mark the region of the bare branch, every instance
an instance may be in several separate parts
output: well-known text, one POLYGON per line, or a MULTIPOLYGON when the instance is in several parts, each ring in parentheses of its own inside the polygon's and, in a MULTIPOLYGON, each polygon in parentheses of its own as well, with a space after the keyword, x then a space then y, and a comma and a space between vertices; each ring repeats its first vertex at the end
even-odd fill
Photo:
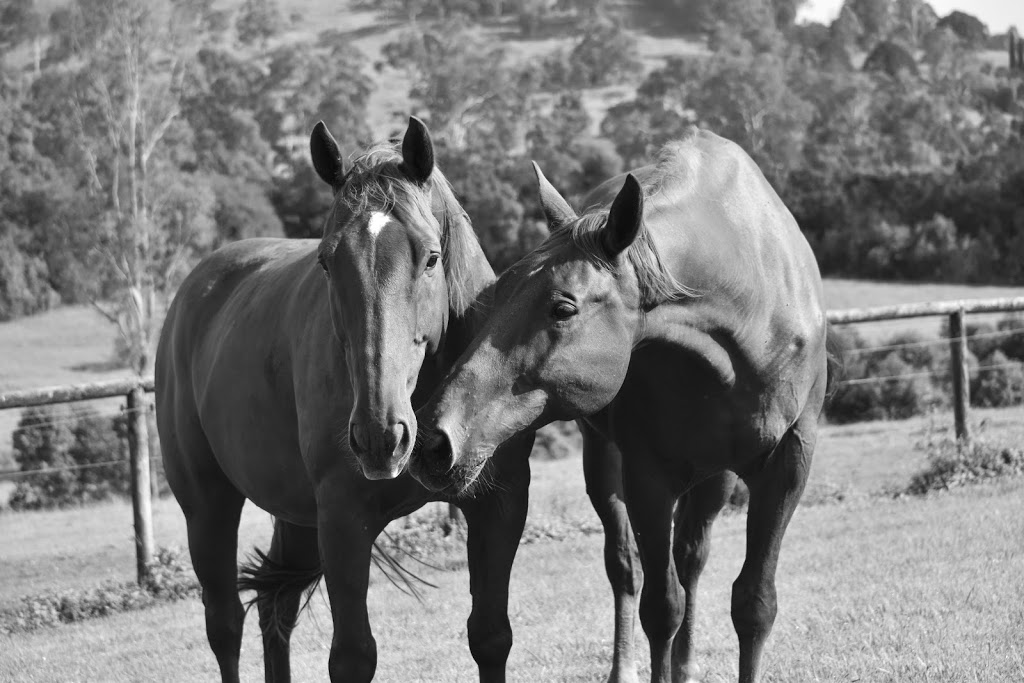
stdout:
POLYGON ((121 323, 117 315, 107 310, 95 299, 90 299, 90 303, 93 307, 96 310, 106 319, 113 324, 120 327, 121 323))
POLYGON ((176 104, 168 113, 152 132, 150 138, 144 146, 140 156, 141 164, 146 165, 155 148, 165 134, 173 120, 179 112, 176 104))

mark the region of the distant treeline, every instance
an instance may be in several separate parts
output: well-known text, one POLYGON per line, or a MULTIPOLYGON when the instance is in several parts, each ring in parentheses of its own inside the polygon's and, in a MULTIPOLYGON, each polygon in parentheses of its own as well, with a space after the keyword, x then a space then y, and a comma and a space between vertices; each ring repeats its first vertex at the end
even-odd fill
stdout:
MULTIPOLYGON (((0 320, 29 314, 62 302, 115 301, 129 357, 151 325, 151 318, 130 313, 168 296, 196 259, 225 241, 256 235, 316 236, 331 198, 310 168, 305 138, 315 121, 325 119, 349 155, 371 142, 368 103, 376 83, 366 73, 400 70, 409 75, 408 111, 426 119, 435 138, 438 161, 460 196, 493 263, 502 269, 546 236, 527 161, 535 158, 561 192, 576 198, 617 172, 649 162, 659 148, 697 124, 738 142, 756 160, 793 212, 814 247, 825 273, 853 277, 1024 284, 1024 164, 1022 75, 982 51, 999 43, 976 18, 959 12, 941 18, 922 0, 849 0, 832 25, 796 25, 793 0, 689 0, 625 3, 596 0, 396 0, 370 4, 385 22, 404 21, 406 26, 372 66, 344 30, 309 31, 304 17, 271 0, 246 0, 231 10, 209 0, 74 0, 44 16, 30 0, 0 1, 0 320), (655 30, 703 41, 708 51, 644 71, 637 37, 655 30), (631 94, 595 122, 585 104, 585 90, 623 84, 631 94), (530 57, 509 57, 512 38, 562 37, 562 47, 530 57)), ((515 55, 531 54, 526 42, 517 45, 515 55)))

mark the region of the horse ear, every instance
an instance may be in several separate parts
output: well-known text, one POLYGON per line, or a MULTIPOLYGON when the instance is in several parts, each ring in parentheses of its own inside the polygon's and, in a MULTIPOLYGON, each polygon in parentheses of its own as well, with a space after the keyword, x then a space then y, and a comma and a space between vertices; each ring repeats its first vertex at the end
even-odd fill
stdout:
POLYGON ((415 116, 411 116, 408 127, 402 142, 403 170, 416 182, 422 184, 428 180, 434 168, 434 158, 433 147, 429 132, 425 124, 415 116))
POLYGON ((313 165, 319 177, 333 188, 337 186, 344 173, 344 165, 336 142, 323 121, 318 121, 314 127, 310 139, 310 149, 313 165))
POLYGON ((632 174, 628 174, 622 188, 613 201, 609 212, 609 216, 605 226, 602 230, 602 239, 607 255, 611 258, 615 258, 633 243, 640 231, 643 220, 644 196, 640 184, 632 174))
POLYGON ((557 229, 575 220, 577 216, 569 204, 557 191, 544 175, 536 161, 531 161, 538 185, 539 200, 550 229, 557 229))

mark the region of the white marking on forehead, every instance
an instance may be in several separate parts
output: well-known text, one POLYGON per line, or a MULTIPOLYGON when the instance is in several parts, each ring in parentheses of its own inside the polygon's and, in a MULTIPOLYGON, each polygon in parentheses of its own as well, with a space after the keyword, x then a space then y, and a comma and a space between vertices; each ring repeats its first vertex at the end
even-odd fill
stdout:
POLYGON ((390 216, 382 212, 377 211, 372 213, 367 225, 367 229, 372 237, 376 237, 382 230, 390 220, 390 216))

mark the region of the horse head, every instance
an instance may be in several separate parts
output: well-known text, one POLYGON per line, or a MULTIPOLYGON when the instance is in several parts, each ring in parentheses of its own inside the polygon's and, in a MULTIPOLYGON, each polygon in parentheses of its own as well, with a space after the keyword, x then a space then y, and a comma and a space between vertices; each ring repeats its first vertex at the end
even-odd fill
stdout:
POLYGON ((394 479, 404 468, 415 444, 417 425, 411 398, 425 359, 440 348, 452 315, 459 315, 467 306, 464 233, 473 231, 444 178, 435 167, 432 142, 424 123, 412 117, 400 147, 390 143, 376 145, 348 165, 342 160, 335 140, 321 121, 311 133, 311 156, 318 175, 333 188, 334 198, 318 251, 318 261, 326 276, 333 330, 344 351, 354 399, 347 430, 349 445, 367 479, 394 479))
POLYGON ((639 182, 630 174, 609 209, 578 217, 535 165, 542 204, 552 232, 547 241, 500 276, 494 288, 492 310, 473 341, 421 413, 427 425, 409 470, 426 488, 463 491, 473 483, 496 446, 519 433, 538 428, 556 419, 571 419, 592 414, 610 403, 623 383, 634 346, 642 333, 644 313, 663 295, 669 278, 650 243, 643 224, 644 195, 639 182))

